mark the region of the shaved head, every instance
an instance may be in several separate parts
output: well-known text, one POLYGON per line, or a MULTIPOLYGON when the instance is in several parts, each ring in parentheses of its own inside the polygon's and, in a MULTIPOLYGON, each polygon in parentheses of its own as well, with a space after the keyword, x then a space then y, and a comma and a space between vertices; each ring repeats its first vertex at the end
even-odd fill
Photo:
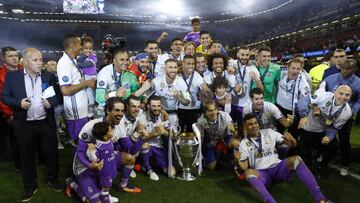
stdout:
POLYGON ((335 98, 335 101, 336 105, 342 105, 349 101, 352 95, 352 90, 350 86, 346 85, 340 85, 336 90, 334 94, 335 98))

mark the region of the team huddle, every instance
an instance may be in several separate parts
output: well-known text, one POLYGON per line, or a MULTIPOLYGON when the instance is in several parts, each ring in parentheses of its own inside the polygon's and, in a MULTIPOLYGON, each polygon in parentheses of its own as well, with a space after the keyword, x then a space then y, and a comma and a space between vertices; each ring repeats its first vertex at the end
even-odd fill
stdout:
MULTIPOLYGON (((77 147, 73 162, 74 178, 67 179, 67 195, 73 191, 83 202, 118 202, 117 198, 108 194, 114 179, 120 174, 119 190, 134 193, 142 192, 140 188, 129 183, 130 177, 135 178, 138 172, 146 173, 151 180, 158 181, 160 172, 169 177, 174 177, 180 171, 177 163, 169 155, 169 139, 176 139, 174 129, 182 129, 185 133, 197 130, 201 133, 203 160, 200 160, 208 170, 215 170, 220 160, 227 161, 233 165, 237 174, 247 180, 265 202, 276 202, 267 190, 271 183, 288 180, 293 173, 305 184, 316 202, 330 202, 322 193, 312 173, 306 166, 318 162, 318 172, 321 177, 327 177, 327 165, 336 156, 338 148, 337 134, 339 134, 341 158, 345 173, 349 165, 349 156, 351 148, 349 140, 353 119, 360 107, 359 87, 360 79, 354 75, 356 60, 347 59, 344 50, 334 50, 335 65, 327 69, 321 82, 314 89, 311 76, 303 69, 305 57, 299 56, 282 66, 271 62, 271 48, 262 46, 256 50, 256 61, 250 60, 251 50, 244 45, 237 50, 237 58, 232 59, 227 54, 220 41, 212 40, 209 32, 199 32, 196 19, 193 23, 194 32, 189 33, 184 39, 175 38, 171 42, 171 53, 158 54, 158 41, 146 40, 144 52, 132 57, 120 47, 114 46, 111 51, 112 61, 98 72, 96 68, 97 57, 92 51, 92 39, 88 37, 79 38, 75 35, 67 35, 63 41, 65 52, 58 62, 56 73, 63 98, 64 113, 68 132, 77 147)), ((11 106, 12 91, 5 91, 9 87, 8 77, 4 85, 3 102, 11 106)), ((30 61, 41 52, 35 49, 30 49, 27 57, 30 61)), ((30 66, 25 62, 25 71, 30 66)), ((198 163, 193 167, 200 167, 198 163)))

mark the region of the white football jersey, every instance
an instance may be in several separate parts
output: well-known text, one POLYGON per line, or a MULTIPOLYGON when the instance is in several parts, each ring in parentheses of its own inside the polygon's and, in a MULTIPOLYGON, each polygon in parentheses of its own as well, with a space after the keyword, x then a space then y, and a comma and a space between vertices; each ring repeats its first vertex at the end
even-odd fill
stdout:
POLYGON ((307 82, 305 77, 301 74, 295 79, 293 80, 288 80, 288 72, 286 68, 282 68, 281 71, 281 78, 279 82, 278 83, 278 89, 276 102, 279 105, 283 108, 291 111, 295 111, 295 109, 296 105, 301 98, 310 94, 311 94, 311 90, 309 85, 307 82))
MULTIPOLYGON (((144 126, 147 124, 146 119, 142 111, 140 111, 137 117, 132 122, 125 114, 122 118, 119 125, 123 127, 125 129, 126 133, 125 135, 128 137, 131 137, 134 141, 138 140, 136 139, 138 138, 133 136, 135 132, 137 125, 140 124, 144 126)), ((125 137, 124 135, 123 137, 119 137, 121 138, 125 137)))
POLYGON ((181 77, 177 76, 176 76, 175 80, 172 84, 168 84, 166 80, 166 76, 164 75, 163 75, 152 80, 154 91, 155 89, 155 95, 160 96, 161 98, 161 102, 165 110, 177 110, 178 108, 179 103, 174 97, 172 94, 173 91, 181 92, 185 99, 186 99, 190 100, 190 96, 187 90, 187 86, 185 82, 181 77))
MULTIPOLYGON (((159 126, 163 126, 165 129, 169 129, 170 127, 170 123, 167 119, 165 122, 162 118, 162 114, 161 113, 155 118, 151 118, 151 117, 148 112, 144 113, 145 118, 146 116, 146 120, 147 122, 145 128, 147 131, 148 132, 153 132, 155 131, 155 127, 159 126)), ((162 147, 162 141, 161 136, 156 136, 158 137, 154 137, 146 141, 150 146, 158 147, 162 147)))
POLYGON ((165 61, 170 58, 175 60, 178 61, 182 60, 184 55, 182 54, 178 57, 177 58, 173 55, 171 53, 168 53, 159 55, 158 56, 154 70, 154 74, 156 78, 157 77, 165 75, 165 61))
MULTIPOLYGON (((75 120, 85 118, 88 116, 88 99, 85 88, 76 93, 68 96, 63 95, 63 102, 65 117, 65 119, 70 120, 75 120)), ((77 68, 76 60, 72 60, 65 52, 58 62, 57 67, 57 74, 60 87, 61 86, 79 85, 84 79, 82 72, 79 68, 77 68)))
MULTIPOLYGON (((181 109, 200 109, 201 103, 198 98, 198 93, 201 88, 200 89, 200 85, 204 83, 204 79, 203 78, 198 72, 194 71, 193 75, 188 78, 185 79, 187 80, 183 80, 186 82, 186 85, 190 85, 190 93, 192 95, 189 95, 192 100, 193 103, 192 103, 187 106, 183 105, 180 102, 179 107, 181 109), (192 82, 191 79, 191 77, 193 77, 192 80, 192 82), (190 80, 191 82, 191 84, 190 84, 190 80)), ((179 75, 179 77, 182 77, 182 75, 179 75)))
POLYGON ((101 69, 97 76, 97 89, 102 89, 106 90, 107 94, 109 92, 116 91, 115 77, 119 77, 120 73, 116 72, 114 67, 113 64, 110 64, 101 69))
POLYGON ((330 92, 324 92, 316 96, 310 97, 310 103, 315 104, 319 107, 321 112, 319 117, 313 117, 313 110, 310 110, 310 113, 308 115, 308 122, 304 125, 303 129, 310 132, 325 132, 327 127, 325 121, 331 114, 333 118, 331 120, 335 128, 340 129, 347 121, 352 115, 351 109, 348 103, 342 105, 336 106, 335 104, 334 93, 330 92))
MULTIPOLYGON (((265 129, 266 128, 270 128, 274 130, 276 130, 276 121, 274 120, 278 120, 284 116, 278 108, 277 106, 270 102, 266 101, 264 101, 263 108, 258 114, 260 114, 261 122, 261 128, 265 129)), ((244 108, 242 113, 243 117, 247 114, 251 113, 255 113, 253 107, 252 102, 251 104, 245 107, 244 108)))
POLYGON ((273 167, 281 161, 278 157, 278 153, 275 147, 283 142, 283 135, 271 129, 260 129, 261 142, 261 146, 254 138, 244 138, 240 143, 239 150, 241 154, 240 161, 248 160, 249 167, 257 170, 266 169, 273 167))
MULTIPOLYGON (((215 122, 211 123, 207 120, 203 114, 198 118, 197 123, 196 123, 199 128, 200 131, 204 133, 204 136, 208 136, 211 140, 215 141, 217 139, 222 138, 228 134, 230 134, 228 127, 228 125, 232 123, 232 120, 229 114, 223 111, 219 111, 218 114, 217 120, 215 122)), ((216 143, 211 143, 214 144, 216 143)))
MULTIPOLYGON (((230 74, 226 71, 224 71, 222 77, 226 77, 224 78, 227 79, 230 87, 230 89, 233 89, 234 88, 236 83, 236 79, 234 75, 230 74)), ((215 77, 214 73, 211 71, 205 74, 204 75, 204 80, 208 85, 212 85, 215 77)))
POLYGON ((235 77, 236 84, 241 84, 244 92, 242 97, 236 93, 232 94, 232 104, 236 106, 244 107, 248 106, 251 102, 250 96, 251 84, 256 82, 251 79, 249 74, 250 72, 254 72, 257 77, 260 78, 260 76, 259 72, 255 66, 254 65, 248 66, 238 63, 238 60, 233 60, 229 61, 229 66, 232 66, 236 70, 235 77))

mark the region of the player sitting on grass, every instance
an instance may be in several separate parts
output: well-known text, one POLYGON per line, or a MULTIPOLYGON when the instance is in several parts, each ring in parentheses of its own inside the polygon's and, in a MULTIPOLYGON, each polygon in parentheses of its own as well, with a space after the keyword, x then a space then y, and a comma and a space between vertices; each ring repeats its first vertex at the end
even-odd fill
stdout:
POLYGON ((245 173, 247 180, 250 184, 258 193, 265 202, 270 203, 274 203, 276 202, 267 189, 273 182, 281 182, 290 179, 293 172, 295 171, 299 179, 306 185, 316 202, 324 203, 328 202, 325 197, 321 192, 320 188, 313 175, 299 156, 292 156, 282 160, 279 159, 276 149, 277 146, 284 144, 290 147, 296 146, 296 140, 292 137, 290 133, 286 133, 283 135, 271 129, 263 129, 261 130, 257 119, 254 114, 246 114, 243 119, 244 124, 247 135, 247 137, 242 140, 240 144, 239 150, 241 154, 240 161, 240 167, 245 173))

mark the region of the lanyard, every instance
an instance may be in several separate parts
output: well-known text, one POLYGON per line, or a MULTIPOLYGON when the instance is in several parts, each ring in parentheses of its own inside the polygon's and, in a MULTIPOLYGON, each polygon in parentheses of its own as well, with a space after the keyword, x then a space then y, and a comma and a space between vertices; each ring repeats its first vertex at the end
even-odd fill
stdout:
POLYGON ((208 121, 209 130, 210 130, 209 134, 215 135, 214 137, 216 137, 216 133, 217 133, 220 128, 220 124, 219 119, 220 119, 218 115, 216 121, 211 123, 208 121))
POLYGON ((258 66, 257 68, 258 70, 260 75, 260 79, 264 85, 264 79, 266 76, 269 70, 269 64, 267 68, 266 67, 264 72, 262 75, 258 66))
POLYGON ((258 146, 251 140, 252 139, 248 137, 248 139, 256 149, 257 149, 258 153, 262 153, 263 149, 262 148, 262 139, 261 132, 259 138, 256 139, 256 143, 257 142, 259 146, 258 146))
POLYGON ((157 59, 156 57, 156 60, 152 61, 152 65, 153 65, 150 69, 150 73, 153 74, 154 74, 155 66, 156 68, 157 59))
POLYGON ((182 76, 187 86, 187 89, 190 94, 191 94, 190 89, 193 81, 194 73, 192 73, 191 77, 190 75, 189 83, 187 83, 185 74, 183 73, 182 72, 182 76))
POLYGON ((286 86, 286 90, 287 92, 291 91, 292 89, 292 114, 295 115, 295 111, 296 105, 299 99, 300 84, 302 77, 302 75, 299 75, 294 81, 291 85, 291 89, 288 91, 287 87, 287 83, 286 86), (295 92, 296 88, 296 81, 297 83, 297 92, 295 92))
POLYGON ((75 59, 73 59, 70 55, 65 52, 66 54, 75 66, 79 72, 81 76, 81 78, 85 78, 84 77, 82 69, 81 70, 77 64, 76 62, 75 64, 75 59))
POLYGON ((246 72, 246 65, 244 66, 244 70, 245 71, 241 72, 241 66, 239 61, 237 61, 237 64, 238 72, 240 76, 241 81, 243 84, 246 72))
POLYGON ((331 114, 334 104, 334 101, 335 97, 333 97, 332 100, 331 106, 330 108, 329 115, 326 117, 331 120, 338 116, 342 111, 344 108, 346 104, 344 104, 333 114, 331 114))
POLYGON ((113 78, 115 82, 116 89, 120 88, 121 86, 121 81, 122 71, 119 76, 118 76, 114 66, 113 64, 113 78))

